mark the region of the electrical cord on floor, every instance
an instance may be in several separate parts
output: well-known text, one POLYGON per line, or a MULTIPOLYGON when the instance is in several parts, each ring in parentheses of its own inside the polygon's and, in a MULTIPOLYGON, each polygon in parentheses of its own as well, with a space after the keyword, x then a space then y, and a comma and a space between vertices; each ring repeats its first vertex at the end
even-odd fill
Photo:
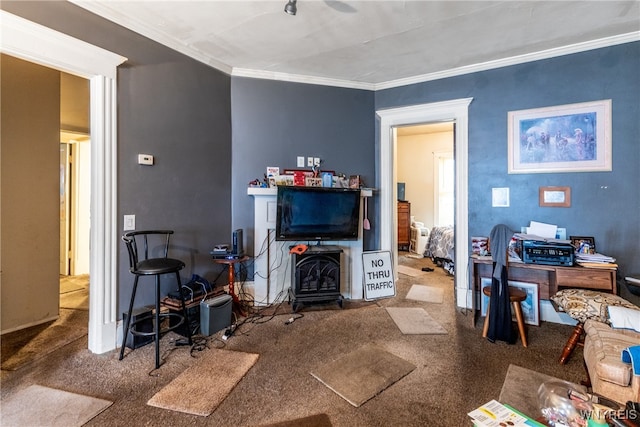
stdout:
POLYGON ((194 353, 197 352, 203 351, 206 349, 210 348, 209 345, 209 340, 205 337, 201 335, 194 335, 196 336, 192 336, 192 341, 193 343, 190 349, 190 356, 195 358, 194 353))
POLYGON ((304 314, 301 314, 301 313, 291 317, 286 321, 283 323, 286 325, 292 324, 295 321, 304 317, 304 314))

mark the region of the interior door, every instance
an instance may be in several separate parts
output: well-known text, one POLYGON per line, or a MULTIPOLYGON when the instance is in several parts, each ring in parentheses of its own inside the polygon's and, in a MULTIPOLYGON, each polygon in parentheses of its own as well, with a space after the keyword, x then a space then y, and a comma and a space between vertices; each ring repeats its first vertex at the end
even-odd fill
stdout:
POLYGON ((69 275, 70 262, 69 251, 70 242, 69 233, 70 228, 69 225, 70 214, 69 207, 69 198, 70 154, 69 144, 64 143, 60 143, 60 193, 59 197, 60 209, 60 227, 59 231, 60 235, 60 275, 69 275))

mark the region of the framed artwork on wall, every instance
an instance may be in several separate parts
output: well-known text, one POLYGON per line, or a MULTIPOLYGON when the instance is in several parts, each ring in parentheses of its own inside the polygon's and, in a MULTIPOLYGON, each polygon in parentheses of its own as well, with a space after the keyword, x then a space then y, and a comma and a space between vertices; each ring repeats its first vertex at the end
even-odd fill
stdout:
POLYGON ((611 122, 611 99, 582 103, 508 112, 508 174, 527 173, 542 173, 608 171, 612 171, 611 122))
POLYGON ((539 206, 546 207, 571 207, 571 191, 570 187, 560 186, 554 186, 550 187, 539 187, 539 206))
MULTIPOLYGON (((515 281, 509 281, 509 286, 520 289, 527 294, 527 298, 521 302, 521 306, 525 323, 532 325, 539 326, 540 322, 540 310, 538 285, 535 283, 531 283, 515 281)), ((481 316, 486 316, 489 299, 481 290, 480 294, 481 302, 480 300, 481 316)), ((480 288, 481 289, 487 286, 491 286, 492 278, 481 277, 480 288)), ((515 321, 515 315, 513 312, 512 316, 515 321)))

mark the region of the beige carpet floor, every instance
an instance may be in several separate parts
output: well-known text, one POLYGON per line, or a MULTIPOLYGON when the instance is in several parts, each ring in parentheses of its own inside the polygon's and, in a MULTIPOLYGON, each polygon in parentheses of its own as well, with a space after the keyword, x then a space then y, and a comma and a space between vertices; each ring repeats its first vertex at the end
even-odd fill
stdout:
POLYGON ((60 281, 60 308, 79 310, 89 310, 89 275, 78 275, 76 276, 61 276, 60 281))
POLYGON ((444 289, 439 287, 429 286, 414 284, 410 289, 406 297, 408 299, 419 301, 437 303, 442 303, 444 300, 444 289))
POLYGON ((324 364, 310 373, 312 375, 355 407, 359 407, 414 370, 416 366, 397 356, 374 345, 366 345, 331 362, 324 364))
POLYGON ((408 335, 446 334, 448 332, 439 323, 422 308, 412 307, 387 307, 386 309, 389 314, 402 333, 408 335))
POLYGON ((209 416, 227 396, 258 360, 259 355, 241 352, 216 349, 207 349, 199 354, 199 356, 192 365, 157 393, 148 401, 148 405, 180 412, 202 416, 209 416))
POLYGON ((47 326, 43 325, 41 330, 22 345, 19 343, 15 346, 10 346, 3 340, 1 363, 2 370, 18 370, 45 357, 66 345, 87 335, 88 328, 87 323, 89 319, 84 316, 79 316, 77 311, 61 309, 59 318, 47 326))
POLYGON ((0 424, 4 427, 47 427, 51 426, 62 427, 80 427, 110 406, 112 402, 105 400, 38 385, 31 385, 2 402, 0 424))
MULTIPOLYGON (((566 365, 559 365, 558 358, 573 327, 543 322, 539 327, 527 325, 529 346, 491 343, 481 337, 482 322, 471 325, 471 313, 456 306, 453 277, 426 258, 416 259, 400 256, 399 263, 419 270, 423 267, 435 267, 434 271, 415 278, 401 274, 396 286, 397 296, 369 302, 346 301, 342 310, 335 304, 304 307, 295 314, 296 321, 286 324, 292 313, 286 302, 256 311, 258 316, 243 320, 232 337, 225 341, 221 339, 221 333, 197 341, 193 349, 175 346, 176 334, 170 333, 161 339, 161 356, 164 362, 160 369, 154 370, 154 345, 149 345, 127 352, 123 360, 119 362, 117 350, 96 354, 89 351, 86 335, 15 371, 1 370, 0 405, 24 388, 36 384, 112 401, 112 405, 86 423, 85 427, 157 426, 183 426, 254 427, 298 420, 324 413, 334 427, 380 427, 469 426, 468 412, 499 396, 510 363, 573 382, 584 379, 582 348, 578 347, 566 365), (260 358, 209 416, 205 417, 151 406, 146 402, 193 365, 204 350, 217 349, 257 354, 260 358), (415 369, 358 408, 354 406, 310 374, 318 368, 358 349, 365 345, 374 345, 414 365, 415 369), (448 333, 439 335, 404 335, 386 312, 386 307, 424 308, 448 333), (413 284, 436 286, 445 289, 443 303, 437 304, 407 299, 407 293, 413 284)), ((24 346, 44 328, 29 329, 2 335, 2 359, 16 349, 17 342, 24 346)), ((74 310, 73 320, 87 327, 88 311, 74 310)), ((216 364, 220 375, 225 375, 225 368, 216 364)))
POLYGON ((327 414, 316 414, 305 417, 289 420, 263 425, 259 427, 331 427, 332 425, 331 421, 327 414))
POLYGON ((417 277, 422 275, 425 273, 424 272, 418 269, 410 267, 403 265, 399 265, 397 268, 398 272, 405 275, 413 277, 417 277))

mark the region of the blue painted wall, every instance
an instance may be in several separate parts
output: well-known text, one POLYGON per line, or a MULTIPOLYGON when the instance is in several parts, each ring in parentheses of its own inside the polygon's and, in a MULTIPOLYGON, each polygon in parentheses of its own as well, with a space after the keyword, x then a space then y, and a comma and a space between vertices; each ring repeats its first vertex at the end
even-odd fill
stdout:
POLYGON ((622 275, 640 271, 640 86, 640 43, 636 42, 561 57, 376 92, 376 109, 390 108, 462 98, 474 97, 469 109, 469 235, 488 235, 493 225, 503 223, 516 230, 533 220, 551 223, 567 228, 568 235, 594 236, 598 251, 618 258, 622 275), (510 111, 584 102, 603 99, 612 99, 612 150, 613 168, 611 172, 531 174, 507 174, 507 115, 510 111), (540 186, 571 186, 571 208, 538 207, 538 191, 540 186), (491 203, 491 187, 510 187, 510 208, 492 208, 491 203))
MULTIPOLYGON (((233 186, 232 207, 233 227, 245 229, 245 244, 249 253, 253 255, 254 199, 246 194, 248 183, 256 178, 262 180, 267 166, 278 166, 282 170, 296 168, 296 156, 312 156, 322 158, 322 169, 343 173, 347 175, 358 174, 371 186, 375 180, 374 119, 374 94, 370 91, 246 78, 232 78, 231 90, 232 96, 233 139, 232 156, 233 186)), ((365 233, 365 239, 370 239, 369 233, 365 233)))

